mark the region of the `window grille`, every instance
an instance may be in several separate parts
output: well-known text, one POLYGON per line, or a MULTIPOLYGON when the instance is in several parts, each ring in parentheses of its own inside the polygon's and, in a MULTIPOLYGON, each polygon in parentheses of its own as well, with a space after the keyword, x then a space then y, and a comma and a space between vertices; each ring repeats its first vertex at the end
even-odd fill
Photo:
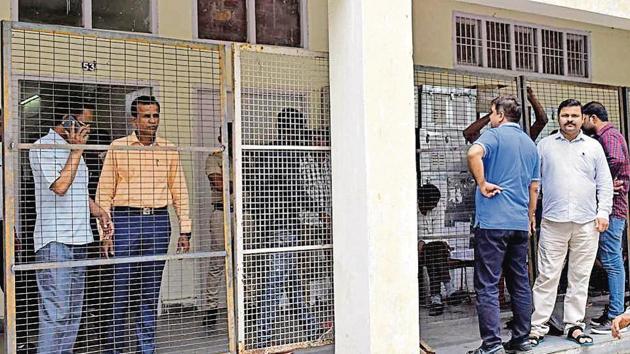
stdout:
POLYGON ((537 37, 537 29, 532 27, 516 25, 514 27, 516 62, 516 69, 520 71, 535 72, 538 70, 537 59, 538 46, 537 37))
POLYGON ((568 71, 568 76, 583 77, 588 76, 588 64, 589 56, 587 44, 587 38, 585 35, 581 35, 568 33, 567 38, 568 71))
POLYGON ((511 51, 510 24, 498 22, 486 21, 486 34, 487 56, 488 60, 487 67, 500 69, 511 70, 511 51))
POLYGON ((481 36, 481 20, 457 16, 456 20, 457 64, 480 66, 482 65, 481 56, 482 47, 481 36))
POLYGON ((590 79, 589 34, 575 30, 569 30, 545 27, 539 25, 522 23, 512 20, 466 14, 456 13, 453 22, 455 67, 473 69, 477 71, 514 75, 524 72, 541 76, 562 77, 573 80, 590 79))
POLYGON ((542 46, 543 68, 543 74, 564 75, 563 55, 564 53, 563 36, 563 32, 543 29, 542 32, 542 46))

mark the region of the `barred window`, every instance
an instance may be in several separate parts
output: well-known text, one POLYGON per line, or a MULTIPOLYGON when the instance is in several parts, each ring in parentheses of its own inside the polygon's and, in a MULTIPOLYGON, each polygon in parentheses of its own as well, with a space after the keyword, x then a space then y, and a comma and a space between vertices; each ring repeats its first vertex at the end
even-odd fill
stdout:
POLYGON ((544 29, 542 31, 542 46, 543 68, 543 73, 547 74, 564 75, 564 57, 563 32, 544 29))
POLYGON ((538 72, 537 57, 538 48, 537 35, 537 29, 532 27, 516 25, 514 26, 515 40, 516 64, 516 69, 520 71, 534 72, 538 72))
POLYGON ((513 75, 522 72, 530 73, 539 76, 560 76, 573 79, 590 79, 589 63, 590 65, 589 45, 590 35, 584 32, 551 28, 504 19, 459 13, 455 13, 453 22, 455 66, 465 68, 475 67, 479 71, 494 72, 513 75))
POLYGON ((462 17, 457 16, 456 19, 456 40, 457 64, 481 66, 482 64, 481 60, 482 56, 481 52, 482 48, 481 35, 481 20, 462 17))
POLYGON ((568 76, 583 77, 588 77, 588 63, 589 59, 587 43, 587 38, 585 35, 581 35, 568 33, 567 36, 568 72, 568 76))
POLYGON ((487 56, 488 60, 487 67, 501 69, 509 70, 512 68, 511 63, 511 49, 510 24, 490 21, 486 21, 486 34, 487 56))

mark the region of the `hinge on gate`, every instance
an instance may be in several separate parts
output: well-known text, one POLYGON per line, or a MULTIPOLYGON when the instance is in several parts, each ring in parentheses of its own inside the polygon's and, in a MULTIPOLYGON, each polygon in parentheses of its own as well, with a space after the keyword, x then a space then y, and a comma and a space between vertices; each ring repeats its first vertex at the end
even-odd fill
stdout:
POLYGON ((16 146, 15 142, 11 142, 9 145, 9 149, 11 150, 15 150, 16 146))

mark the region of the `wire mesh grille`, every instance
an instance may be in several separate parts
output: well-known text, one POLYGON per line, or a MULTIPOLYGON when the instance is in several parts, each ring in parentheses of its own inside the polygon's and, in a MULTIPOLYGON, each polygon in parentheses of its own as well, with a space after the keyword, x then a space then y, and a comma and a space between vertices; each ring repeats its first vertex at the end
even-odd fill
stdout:
POLYGON ((230 220, 223 185, 213 183, 214 174, 224 175, 223 162, 226 158, 227 133, 220 139, 224 124, 221 47, 193 45, 187 43, 83 31, 57 31, 12 24, 13 28, 5 33, 4 43, 10 44, 8 101, 4 105, 10 121, 4 132, 4 141, 13 145, 5 157, 4 175, 16 204, 5 203, 7 215, 15 213, 15 258, 15 270, 17 345, 46 352, 100 353, 106 351, 227 352, 229 333, 226 285, 231 277, 227 269, 224 219, 230 220), (110 239, 114 251, 106 253, 98 246, 108 244, 110 239))
MULTIPOLYGON (((560 103, 566 99, 571 98, 577 99, 583 104, 593 101, 597 101, 603 104, 606 108, 609 115, 609 119, 616 127, 620 127, 620 117, 618 88, 576 83, 541 81, 533 79, 528 79, 526 85, 532 89, 545 112, 549 120, 548 123, 537 138, 537 141, 547 136, 552 132, 558 130, 557 108, 560 103)), ((535 111, 532 109, 527 112, 533 121, 535 117, 535 111)))
POLYGON ((252 50, 240 50, 240 67, 236 79, 240 81, 241 126, 242 176, 242 198, 236 201, 242 203, 242 231, 238 250, 241 254, 243 272, 239 292, 243 302, 241 323, 244 337, 240 339, 247 351, 274 346, 285 348, 323 343, 332 339, 333 302, 332 269, 331 187, 329 117, 328 60, 324 57, 256 51, 252 50))
MULTIPOLYGON (((621 118, 618 89, 614 87, 591 84, 477 74, 468 74, 431 68, 415 67, 416 97, 418 193, 418 234, 420 323, 421 337, 435 348, 478 340, 474 332, 472 337, 460 336, 453 338, 443 336, 444 329, 462 319, 475 321, 477 317, 474 302, 473 268, 474 257, 472 227, 474 223, 474 203, 475 183, 468 171, 465 154, 472 142, 487 128, 490 101, 500 95, 513 95, 526 98, 527 104, 524 113, 529 116, 530 136, 537 141, 558 129, 556 109, 560 102, 568 98, 576 98, 584 104, 590 101, 599 101, 607 108, 610 121, 617 127, 621 127, 621 118)), ((607 294, 607 276, 596 262, 588 291, 591 297, 607 294)), ((537 234, 530 239, 530 281, 535 280, 536 266, 537 234)), ((509 311, 510 298, 502 278, 499 284, 499 301, 503 311, 509 311)), ((563 298, 567 286, 566 269, 560 282, 559 299, 563 298)), ((538 219, 542 210, 539 198, 538 219)))
POLYGON ((517 95, 517 84, 515 78, 481 76, 415 68, 415 83, 417 91, 418 121, 417 132, 418 220, 420 318, 422 337, 432 344, 433 335, 439 337, 437 328, 445 321, 477 317, 474 306, 473 267, 474 256, 471 231, 474 219, 474 199, 475 183, 467 170, 466 153, 469 146, 486 128, 482 123, 477 131, 464 136, 463 131, 474 122, 480 122, 490 110, 490 101, 498 95, 517 95))

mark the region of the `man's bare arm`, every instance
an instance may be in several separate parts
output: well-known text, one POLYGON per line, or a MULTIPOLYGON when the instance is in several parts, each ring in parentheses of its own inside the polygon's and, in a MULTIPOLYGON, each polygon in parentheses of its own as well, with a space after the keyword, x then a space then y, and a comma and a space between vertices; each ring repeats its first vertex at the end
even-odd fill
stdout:
POLYGON ((463 135, 468 143, 472 143, 476 141, 480 136, 480 132, 490 121, 490 114, 488 114, 483 117, 478 119, 463 130, 463 135))
POLYGON ((536 120, 535 121, 530 128, 530 134, 531 138, 535 141, 542 131, 548 122, 548 118, 543 106, 542 105, 534 94, 532 89, 529 87, 527 87, 527 98, 531 105, 535 115, 536 120))

